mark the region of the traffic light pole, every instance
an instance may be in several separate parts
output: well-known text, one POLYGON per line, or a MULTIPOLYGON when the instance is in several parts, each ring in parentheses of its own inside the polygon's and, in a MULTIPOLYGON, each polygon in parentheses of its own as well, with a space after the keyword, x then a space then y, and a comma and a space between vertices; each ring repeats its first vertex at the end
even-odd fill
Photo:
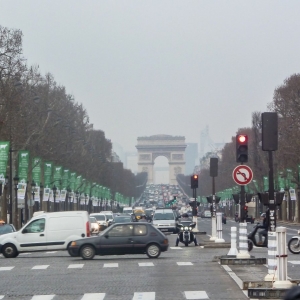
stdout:
POLYGON ((241 185, 241 191, 240 208, 240 213, 241 215, 240 220, 241 222, 245 222, 246 220, 246 216, 244 208, 245 206, 245 186, 243 185, 241 185))
POLYGON ((217 239, 216 226, 216 205, 215 188, 215 178, 216 177, 212 176, 212 219, 212 234, 210 239, 211 241, 215 241, 217 239))

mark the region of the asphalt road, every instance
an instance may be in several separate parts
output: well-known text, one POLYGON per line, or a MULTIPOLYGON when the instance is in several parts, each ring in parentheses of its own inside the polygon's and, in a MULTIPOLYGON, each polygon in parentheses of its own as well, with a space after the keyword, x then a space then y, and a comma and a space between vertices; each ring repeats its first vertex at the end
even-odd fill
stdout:
POLYGON ((144 255, 109 256, 97 257, 91 261, 87 261, 77 258, 71 258, 65 251, 22 254, 13 259, 6 259, 0 255, 0 299, 36 300, 67 299, 98 300, 102 299, 109 300, 150 300, 159 299, 163 300, 172 299, 248 299, 217 261, 213 260, 214 256, 222 255, 226 249, 204 249, 194 246, 174 248, 176 235, 169 235, 169 239, 171 248, 157 259, 149 259, 144 255))

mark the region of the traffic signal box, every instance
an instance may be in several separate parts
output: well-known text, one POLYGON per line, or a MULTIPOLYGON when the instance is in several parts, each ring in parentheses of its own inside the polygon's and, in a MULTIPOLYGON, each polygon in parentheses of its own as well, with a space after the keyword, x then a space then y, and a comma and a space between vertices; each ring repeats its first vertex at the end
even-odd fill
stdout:
POLYGON ((236 135, 236 162, 238 162, 243 163, 248 162, 248 137, 247 135, 239 134, 240 135, 236 135))
POLYGON ((198 176, 199 175, 195 174, 191 176, 191 188, 194 189, 198 188, 198 176))

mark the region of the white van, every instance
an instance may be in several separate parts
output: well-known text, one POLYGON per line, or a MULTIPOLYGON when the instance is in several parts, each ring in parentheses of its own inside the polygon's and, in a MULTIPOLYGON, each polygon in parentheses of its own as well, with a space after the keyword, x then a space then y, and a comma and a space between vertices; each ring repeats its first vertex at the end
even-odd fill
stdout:
POLYGON ((133 211, 132 207, 124 207, 123 209, 123 213, 132 214, 133 212, 133 211))
POLYGON ((0 236, 0 252, 7 258, 12 258, 17 257, 19 253, 38 251, 61 250, 67 250, 72 241, 90 236, 90 226, 89 217, 87 211, 66 211, 64 212, 53 212, 37 214, 25 225, 18 231, 0 236))

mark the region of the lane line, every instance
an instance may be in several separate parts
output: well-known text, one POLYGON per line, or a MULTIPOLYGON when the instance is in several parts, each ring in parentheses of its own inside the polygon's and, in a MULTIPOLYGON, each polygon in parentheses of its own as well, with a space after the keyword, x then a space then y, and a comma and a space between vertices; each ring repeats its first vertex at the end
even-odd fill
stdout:
POLYGON ((184 292, 186 299, 190 300, 193 299, 209 299, 209 298, 206 292, 204 291, 186 291, 184 292))
POLYGON ((14 267, 15 266, 11 267, 0 267, 0 271, 8 271, 13 269, 14 267))
POLYGON ((152 263, 138 263, 140 267, 147 266, 154 266, 154 264, 152 263))
POLYGON ((41 270, 42 269, 46 269, 50 266, 48 265, 37 265, 33 267, 32 270, 36 269, 41 270))
POLYGON ((135 292, 133 297, 132 300, 155 300, 155 292, 135 292))
POLYGON ((193 263, 191 262, 177 262, 177 265, 182 266, 189 265, 193 265, 193 263))
POLYGON ((118 264, 118 263, 106 263, 102 266, 105 268, 112 268, 120 266, 118 264))
POLYGON ((31 300, 51 300, 56 296, 54 295, 36 295, 32 297, 31 300))
POLYGON ((106 294, 104 293, 85 293, 83 297, 82 296, 81 300, 103 300, 106 294))
POLYGON ((73 269, 79 268, 83 268, 84 264, 70 264, 68 267, 68 268, 73 269))

